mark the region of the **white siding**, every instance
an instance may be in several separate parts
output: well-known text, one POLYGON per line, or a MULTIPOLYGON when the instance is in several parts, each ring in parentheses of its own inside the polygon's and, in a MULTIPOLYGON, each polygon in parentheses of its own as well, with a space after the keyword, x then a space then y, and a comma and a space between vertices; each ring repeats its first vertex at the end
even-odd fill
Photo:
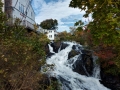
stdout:
POLYGON ((48 31, 47 36, 49 40, 54 40, 55 38, 54 37, 55 35, 54 30, 48 30, 47 33, 48 31))
POLYGON ((35 14, 33 9, 31 5, 30 4, 30 0, 17 0, 19 1, 15 0, 12 0, 12 6, 14 9, 12 12, 12 17, 15 18, 21 18, 19 19, 23 20, 23 24, 27 27, 29 27, 33 29, 34 29, 33 23, 34 25, 35 23, 35 14))
POLYGON ((3 5, 2 10, 4 13, 4 0, 2 0, 3 5))
POLYGON ((56 30, 52 30, 42 29, 40 26, 37 31, 39 33, 41 33, 46 34, 48 39, 52 41, 55 40, 55 35, 57 35, 57 34, 56 30))

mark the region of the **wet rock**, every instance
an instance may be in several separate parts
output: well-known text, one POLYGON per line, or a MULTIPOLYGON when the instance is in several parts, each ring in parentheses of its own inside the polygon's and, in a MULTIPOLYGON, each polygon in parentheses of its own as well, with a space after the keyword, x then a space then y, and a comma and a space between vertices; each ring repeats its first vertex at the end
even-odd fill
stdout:
POLYGON ((49 52, 50 54, 48 43, 45 45, 45 50, 46 56, 49 52))
POLYGON ((93 59, 91 55, 83 54, 81 54, 78 59, 73 66, 74 69, 72 70, 82 75, 91 76, 93 71, 93 59))
MULTIPOLYGON (((53 51, 56 53, 58 53, 59 47, 60 49, 61 50, 65 49, 68 45, 68 44, 60 42, 60 41, 56 42, 51 42, 50 44, 52 48, 53 46, 53 51)), ((46 44, 45 49, 46 54, 48 55, 50 53, 48 44, 46 44)))
POLYGON ((50 80, 54 81, 58 81, 56 77, 50 77, 50 80))
POLYGON ((59 41, 57 42, 55 42, 51 43, 52 48, 53 46, 53 51, 56 53, 58 53, 58 51, 61 45, 61 42, 59 41))
POLYGON ((83 47, 78 45, 74 45, 73 44, 72 49, 78 51, 79 50, 83 50, 83 47))
POLYGON ((52 58, 50 57, 54 55, 55 54, 50 52, 47 54, 47 58, 52 58))
POLYGON ((79 74, 88 76, 88 75, 84 69, 83 62, 82 60, 78 59, 73 65, 73 71, 79 73, 79 74))
POLYGON ((87 55, 92 56, 92 51, 91 50, 87 50, 83 49, 85 50, 81 50, 82 53, 87 55))
POLYGON ((74 51, 76 49, 76 45, 73 45, 72 48, 74 51))
POLYGON ((111 89, 112 90, 120 90, 120 76, 113 75, 105 73, 102 68, 100 73, 101 75, 101 79, 100 83, 104 85, 106 87, 111 89))
POLYGON ((93 69, 93 60, 92 56, 91 56, 87 54, 82 54, 82 58, 83 64, 85 67, 85 68, 89 75, 92 75, 93 69))
POLYGON ((61 50, 65 49, 68 45, 69 44, 63 43, 61 45, 61 49, 59 50, 61 50))
POLYGON ((79 54, 80 53, 74 50, 71 50, 71 53, 70 51, 68 55, 68 59, 69 59, 79 54))

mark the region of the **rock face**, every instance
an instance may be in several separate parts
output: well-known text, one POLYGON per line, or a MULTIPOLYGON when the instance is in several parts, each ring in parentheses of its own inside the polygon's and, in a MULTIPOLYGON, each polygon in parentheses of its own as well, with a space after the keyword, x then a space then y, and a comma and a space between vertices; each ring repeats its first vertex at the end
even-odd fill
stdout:
POLYGON ((69 44, 61 43, 61 45, 60 50, 61 50, 65 49, 68 45, 69 44))
MULTIPOLYGON (((57 42, 51 42, 50 44, 52 48, 53 46, 53 51, 56 53, 58 53, 59 50, 61 50, 65 49, 68 45, 68 44, 63 43, 59 41, 57 42)), ((52 54, 49 50, 49 48, 48 44, 46 44, 45 49, 45 50, 47 57, 51 57, 51 56, 55 54, 53 52, 52 54)))
POLYGON ((105 86, 111 89, 112 90, 120 90, 120 75, 116 76, 117 75, 106 74, 102 68, 101 70, 101 74, 100 72, 101 76, 101 81, 100 82, 105 86))
MULTIPOLYGON (((69 60, 74 57, 74 56, 79 55, 78 59, 77 60, 73 65, 73 71, 74 71, 82 75, 91 76, 92 76, 93 72, 93 60, 92 53, 93 55, 92 51, 83 49, 80 49, 82 48, 74 45, 73 46, 71 52, 69 52, 68 56, 68 60, 69 60)), ((102 84, 107 87, 111 89, 112 90, 120 90, 120 75, 118 76, 107 74, 106 75, 104 71, 101 67, 101 73, 100 71, 101 77, 101 81, 100 79, 101 84, 102 84)), ((53 46, 53 51, 56 53, 58 53, 59 50, 61 50, 65 49, 68 45, 64 43, 60 42, 53 42, 55 43, 51 43, 52 48, 53 46)), ((47 56, 47 57, 51 57, 51 56, 55 54, 53 52, 52 54, 49 50, 49 48, 47 44, 45 48, 47 56)), ((70 83, 68 82, 66 81, 66 83, 70 83)))
POLYGON ((51 43, 52 48, 53 46, 53 51, 56 53, 58 53, 58 51, 61 45, 61 42, 59 41, 57 42, 51 43))
MULTIPOLYGON (((78 59, 73 66, 73 71, 74 71, 80 74, 88 76, 91 76, 93 71, 93 65, 92 52, 88 50, 83 50, 81 51, 80 47, 81 49, 81 47, 73 45, 71 52, 69 52, 68 56, 68 60, 73 57, 77 55, 79 55, 79 58, 78 59)), ((53 47, 53 51, 56 53, 58 53, 59 50, 61 50, 65 49, 68 45, 68 44, 60 42, 56 42, 49 44, 53 47)), ((51 53, 48 49, 50 48, 46 45, 47 46, 45 50, 46 50, 47 53, 48 51, 47 56, 48 57, 50 57, 55 54, 53 53, 51 53)))
POLYGON ((48 43, 45 45, 45 52, 46 54, 50 53, 48 43))
POLYGON ((82 75, 91 76, 93 71, 93 60, 92 56, 89 55, 85 53, 84 53, 80 55, 78 59, 73 66, 75 68, 72 70, 82 75))
POLYGON ((74 50, 72 50, 68 55, 68 59, 69 59, 79 54, 80 53, 74 50))

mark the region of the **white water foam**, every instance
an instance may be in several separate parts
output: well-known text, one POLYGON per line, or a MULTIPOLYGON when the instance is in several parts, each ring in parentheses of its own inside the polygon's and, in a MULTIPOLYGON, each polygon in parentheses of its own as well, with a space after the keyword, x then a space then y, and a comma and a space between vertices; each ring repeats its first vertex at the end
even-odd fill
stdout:
MULTIPOLYGON (((93 77, 89 77, 82 75, 81 75, 77 73, 72 70, 73 67, 72 66, 75 62, 77 59, 79 55, 77 55, 69 60, 68 59, 68 53, 72 50, 72 46, 74 45, 78 45, 76 43, 70 42, 65 42, 65 43, 69 44, 67 48, 66 46, 66 48, 62 50, 57 53, 56 53, 51 57, 46 60, 47 65, 48 64, 50 64, 54 65, 54 67, 51 71, 51 69, 47 69, 47 72, 50 76, 55 77, 60 81, 62 85, 61 89, 64 90, 111 90, 105 87, 101 84, 100 84, 99 80, 100 76, 99 78, 99 73, 100 71, 99 66, 94 69, 94 72, 93 77)), ((51 48, 49 44, 50 50, 52 54, 53 52, 52 46, 51 48)))
POLYGON ((56 53, 52 50, 54 49, 49 45, 51 44, 48 44, 50 52, 52 53, 56 53))

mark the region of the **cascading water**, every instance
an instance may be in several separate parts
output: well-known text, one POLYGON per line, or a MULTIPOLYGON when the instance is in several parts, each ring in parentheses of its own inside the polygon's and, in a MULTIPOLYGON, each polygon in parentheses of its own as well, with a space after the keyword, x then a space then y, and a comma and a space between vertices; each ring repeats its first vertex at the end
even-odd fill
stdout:
MULTIPOLYGON (((95 66, 93 70, 93 74, 91 76, 87 75, 89 76, 82 75, 78 73, 73 71, 74 68, 75 66, 74 63, 75 65, 76 60, 81 56, 80 54, 73 57, 69 59, 68 60, 68 55, 69 53, 72 49, 73 45, 74 45, 78 46, 82 48, 82 46, 77 44, 78 43, 72 42, 63 42, 69 45, 65 48, 66 49, 60 50, 60 48, 58 53, 53 52, 53 48, 49 45, 50 52, 53 53, 54 53, 54 55, 48 58, 47 57, 46 63, 50 65, 54 65, 53 69, 50 69, 48 68, 46 73, 52 77, 56 77, 58 80, 62 85, 61 89, 64 90, 111 90, 105 87, 99 82, 100 76, 99 74, 100 70, 98 65, 94 63, 94 67, 95 66), (74 67, 73 67, 73 64, 74 66, 74 67)), ((76 49, 77 50, 82 54, 79 48, 77 46, 76 49)), ((96 57, 94 57, 94 60, 95 60, 96 57)), ((94 62, 96 61, 92 61, 94 62)))

